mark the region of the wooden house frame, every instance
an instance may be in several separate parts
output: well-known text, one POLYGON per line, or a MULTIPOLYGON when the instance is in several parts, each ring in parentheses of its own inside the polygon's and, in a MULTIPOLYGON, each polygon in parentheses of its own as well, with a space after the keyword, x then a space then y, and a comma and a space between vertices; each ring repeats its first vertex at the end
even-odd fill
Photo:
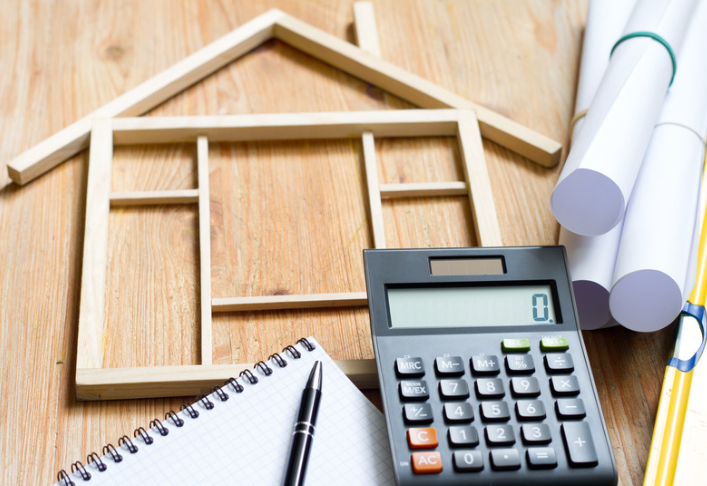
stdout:
MULTIPOLYGON (((398 110, 394 111, 179 117, 119 118, 93 121, 89 160, 83 266, 79 314, 79 332, 76 377, 76 392, 79 399, 113 399, 200 394, 254 364, 212 365, 212 313, 277 309, 293 309, 367 305, 366 292, 251 297, 211 298, 211 277, 208 142, 230 142, 310 139, 315 132, 317 139, 361 138, 375 248, 385 248, 381 198, 468 195, 477 236, 482 246, 500 246, 502 242, 476 115, 470 110, 398 110), (104 368, 105 295, 109 211, 111 207, 157 204, 198 204, 201 360, 200 365, 118 368, 104 368), (114 145, 196 142, 198 189, 169 191, 111 192, 111 170, 114 145), (375 137, 456 136, 466 181, 434 183, 378 184, 375 137)), ((362 388, 377 384, 375 365, 371 360, 337 361, 344 372, 362 388)))

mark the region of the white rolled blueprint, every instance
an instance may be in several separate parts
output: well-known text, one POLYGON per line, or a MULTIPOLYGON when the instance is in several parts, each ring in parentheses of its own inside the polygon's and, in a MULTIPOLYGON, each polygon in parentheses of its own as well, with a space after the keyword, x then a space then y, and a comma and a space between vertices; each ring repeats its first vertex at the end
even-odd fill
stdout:
MULTIPOLYGON (((607 233, 621 221, 673 74, 673 63, 666 47, 656 40, 646 37, 635 37, 622 42, 615 48, 608 67, 588 110, 551 197, 551 208, 559 223, 574 233, 592 236, 607 233)), ((640 31, 652 32, 662 37, 678 56, 696 0, 645 0, 637 3, 624 30, 624 34, 640 31)))
MULTIPOLYGON (((581 329, 597 329, 605 326, 611 322, 609 306, 609 294, 611 289, 622 224, 619 224, 606 234, 598 236, 584 236, 573 233, 563 227, 560 228, 559 244, 566 246, 581 329)), ((590 0, 582 50, 581 60, 575 107, 575 113, 579 113, 589 107, 609 63, 611 49, 618 38, 622 35, 635 4, 636 0, 617 1, 613 0, 590 0)), ((576 137, 584 122, 582 117, 574 124, 572 138, 576 137)))
POLYGON ((707 131, 707 2, 700 1, 689 27, 678 62, 679 69, 654 130, 627 209, 610 298, 610 309, 613 316, 621 325, 639 331, 654 331, 669 325, 678 315, 695 283, 697 245, 701 220, 699 212, 700 189, 705 151, 705 135, 707 131))

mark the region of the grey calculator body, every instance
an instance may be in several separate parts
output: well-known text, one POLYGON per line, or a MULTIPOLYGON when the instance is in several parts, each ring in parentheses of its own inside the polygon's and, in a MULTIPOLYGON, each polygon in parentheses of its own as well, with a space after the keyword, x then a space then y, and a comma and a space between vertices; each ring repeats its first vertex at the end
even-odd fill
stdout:
POLYGON ((580 331, 564 246, 437 249, 363 250, 374 349, 397 484, 404 486, 429 484, 450 485, 617 485, 617 470, 580 331))

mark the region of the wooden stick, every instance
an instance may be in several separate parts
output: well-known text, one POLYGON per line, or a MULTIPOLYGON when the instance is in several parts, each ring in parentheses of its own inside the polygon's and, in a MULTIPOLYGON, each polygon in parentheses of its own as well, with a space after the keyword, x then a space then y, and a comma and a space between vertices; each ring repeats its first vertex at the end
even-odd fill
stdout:
POLYGON ((198 202, 199 239, 200 259, 200 282, 201 336, 201 365, 212 365, 213 334, 212 327, 211 288, 210 215, 209 166, 209 143, 207 137, 199 136, 197 142, 197 164, 199 195, 198 202))
POLYGON ((378 179, 378 171, 376 159, 374 136, 371 132, 363 132, 362 139, 364 163, 368 192, 372 230, 374 242, 374 248, 378 249, 382 249, 386 248, 385 237, 385 232, 382 212, 381 195, 378 179))
POLYGON ((197 203, 200 190, 194 189, 187 190, 146 191, 114 192, 109 194, 110 207, 148 205, 173 204, 184 204, 197 203))
POLYGON ((360 49, 378 58, 382 58, 373 6, 372 2, 368 1, 356 1, 353 5, 355 35, 357 44, 360 49))
POLYGON ((459 117, 458 134, 460 153, 465 174, 465 178, 468 183, 469 200, 479 246, 504 246, 497 217, 491 184, 486 163, 477 120, 472 111, 460 111, 459 117))
POLYGON ((425 183, 380 184, 380 196, 384 199, 420 197, 447 196, 464 196, 468 195, 469 191, 467 183, 463 181, 455 181, 451 182, 425 183))
POLYGON ((25 184, 87 147, 93 119, 141 115, 268 40, 273 37, 273 24, 286 14, 278 10, 273 9, 257 17, 134 88, 95 111, 29 149, 12 160, 8 164, 8 172, 13 181, 19 184, 25 184))
POLYGON ((247 297, 221 298, 212 299, 212 312, 253 311, 283 309, 292 309, 315 308, 332 307, 363 306, 367 305, 367 292, 351 292, 347 293, 310 294, 298 295, 259 296, 247 297))
POLYGON ((482 106, 476 104, 370 54, 344 41, 273 9, 250 21, 88 115, 24 152, 7 164, 10 177, 18 184, 25 184, 87 147, 92 119, 139 115, 146 112, 271 38, 275 37, 317 58, 424 108, 440 108, 449 107, 475 110, 480 121, 482 134, 487 138, 542 165, 553 166, 559 162, 562 145, 482 106))
MULTIPOLYGON (((254 368, 253 362, 233 365, 197 365, 165 366, 134 368, 76 369, 76 395, 78 400, 105 400, 147 398, 171 396, 191 396, 210 393, 213 386, 221 386, 230 377, 237 378, 242 370, 254 368)), ((340 360, 335 362, 344 373, 361 389, 375 389, 379 387, 375 360, 340 360)))
POLYGON ((85 229, 79 314, 79 330, 77 356, 77 369, 101 368, 103 364, 104 316, 109 215, 110 207, 108 196, 111 186, 111 171, 113 151, 111 128, 112 120, 96 120, 92 130, 93 142, 89 156, 89 164, 86 205, 85 229))
POLYGON ((384 110, 380 111, 367 111, 316 113, 231 115, 182 117, 144 117, 115 119, 113 129, 114 143, 117 145, 190 142, 194 142, 199 135, 206 135, 211 143, 271 140, 358 138, 367 130, 380 137, 451 136, 456 136, 458 110, 384 110))
POLYGON ((490 110, 461 97, 424 79, 372 55, 340 39, 315 28, 290 16, 283 16, 276 22, 274 33, 275 37, 325 62, 423 108, 454 108, 475 110, 480 126, 482 135, 487 138, 542 165, 550 167, 558 164, 561 153, 561 144, 490 110))

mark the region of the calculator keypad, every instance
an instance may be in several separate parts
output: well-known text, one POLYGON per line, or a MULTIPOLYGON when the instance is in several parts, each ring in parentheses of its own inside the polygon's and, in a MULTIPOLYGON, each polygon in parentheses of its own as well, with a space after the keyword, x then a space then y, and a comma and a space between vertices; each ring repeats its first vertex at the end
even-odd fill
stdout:
POLYGON ((594 467, 598 461, 588 423, 584 421, 587 413, 582 399, 578 397, 581 391, 567 341, 562 338, 551 338, 529 347, 541 350, 536 357, 543 365, 538 369, 524 339, 503 340, 500 354, 476 354, 471 356, 405 357, 394 360, 404 423, 408 424, 406 441, 410 452, 410 464, 414 474, 436 474, 449 467, 456 473, 480 473, 487 464, 492 471, 517 470, 525 465, 529 469, 558 468, 558 454, 563 454, 563 463, 573 467, 594 467), (433 363, 433 372, 425 376, 425 366, 433 363), (553 436, 563 439, 553 443, 553 436), (449 452, 441 455, 440 448, 449 452))

